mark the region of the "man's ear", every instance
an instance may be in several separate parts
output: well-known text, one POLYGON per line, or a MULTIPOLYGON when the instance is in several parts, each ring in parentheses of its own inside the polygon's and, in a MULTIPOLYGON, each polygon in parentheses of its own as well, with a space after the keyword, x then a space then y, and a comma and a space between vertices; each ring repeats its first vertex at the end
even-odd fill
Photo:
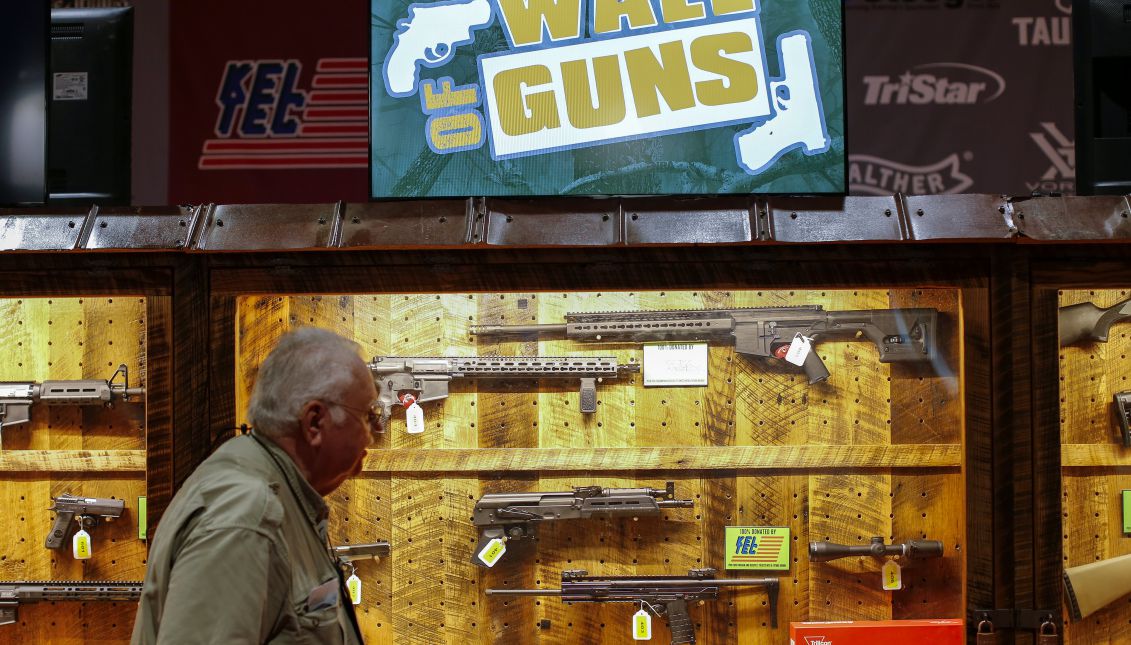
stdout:
POLYGON ((302 436, 305 442, 312 447, 320 447, 323 431, 327 430, 327 425, 330 421, 330 407, 322 401, 312 400, 304 405, 300 414, 300 427, 302 436))

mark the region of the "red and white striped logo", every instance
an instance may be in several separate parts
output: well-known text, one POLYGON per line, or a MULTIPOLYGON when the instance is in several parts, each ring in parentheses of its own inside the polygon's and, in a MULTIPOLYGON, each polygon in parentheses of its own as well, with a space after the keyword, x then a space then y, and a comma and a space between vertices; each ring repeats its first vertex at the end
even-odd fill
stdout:
POLYGON ((308 90, 298 87, 303 65, 295 60, 228 61, 215 101, 219 110, 213 137, 204 141, 197 168, 204 170, 246 169, 368 168, 368 61, 364 58, 323 58, 318 61, 308 90))

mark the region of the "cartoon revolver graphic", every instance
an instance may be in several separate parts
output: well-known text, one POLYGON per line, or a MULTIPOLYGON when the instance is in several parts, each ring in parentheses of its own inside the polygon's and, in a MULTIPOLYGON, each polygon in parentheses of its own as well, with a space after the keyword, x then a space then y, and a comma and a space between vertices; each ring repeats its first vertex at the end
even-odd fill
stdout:
POLYGON ((409 19, 399 21, 393 44, 384 62, 384 80, 389 95, 397 98, 411 96, 417 92, 419 79, 419 65, 438 67, 450 62, 458 46, 474 42, 473 31, 490 25, 494 17, 489 0, 457 0, 451 2, 417 3, 409 6, 409 19))

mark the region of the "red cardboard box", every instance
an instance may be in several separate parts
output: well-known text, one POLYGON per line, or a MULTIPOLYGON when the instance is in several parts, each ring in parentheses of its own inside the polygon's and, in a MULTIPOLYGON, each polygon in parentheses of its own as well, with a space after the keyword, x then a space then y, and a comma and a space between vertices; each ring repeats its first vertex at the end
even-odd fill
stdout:
POLYGON ((790 645, 906 645, 910 643, 918 643, 934 645, 963 645, 965 641, 965 625, 963 619, 929 619, 921 620, 799 622, 790 622, 790 645))

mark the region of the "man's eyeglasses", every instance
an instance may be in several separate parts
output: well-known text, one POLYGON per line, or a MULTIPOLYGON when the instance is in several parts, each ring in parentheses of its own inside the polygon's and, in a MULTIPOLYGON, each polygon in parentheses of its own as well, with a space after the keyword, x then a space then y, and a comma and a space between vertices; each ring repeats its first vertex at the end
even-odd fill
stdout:
POLYGON ((354 417, 367 425, 373 434, 384 433, 384 428, 382 422, 381 407, 376 403, 372 404, 368 409, 362 409, 349 406, 339 402, 329 402, 332 404, 340 407, 352 413, 363 415, 362 417, 354 417))

